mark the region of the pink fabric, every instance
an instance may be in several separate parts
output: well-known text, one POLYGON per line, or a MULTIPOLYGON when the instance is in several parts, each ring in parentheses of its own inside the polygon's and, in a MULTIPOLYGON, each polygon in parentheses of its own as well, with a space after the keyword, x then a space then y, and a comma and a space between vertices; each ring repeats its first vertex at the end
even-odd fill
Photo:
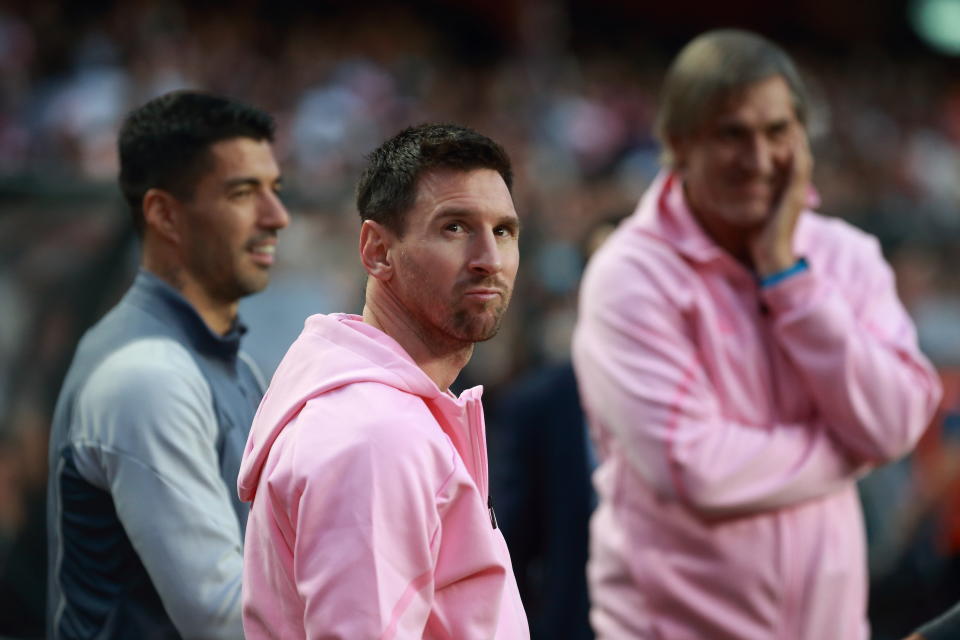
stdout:
POLYGON ((761 292, 753 275, 709 239, 687 209, 678 178, 661 174, 643 198, 636 213, 621 225, 591 262, 583 282, 573 348, 575 368, 601 462, 594 479, 601 501, 591 523, 591 620, 601 639, 867 639, 864 531, 854 481, 871 466, 892 460, 910 451, 931 418, 941 392, 937 376, 917 347, 914 328, 896 296, 892 275, 873 238, 840 221, 804 211, 795 237, 796 252, 807 257, 811 268, 761 292))
POLYGON ((244 552, 243 615, 247 640, 264 638, 385 639, 528 639, 527 624, 503 536, 492 526, 487 507, 487 464, 480 387, 468 390, 458 398, 440 391, 394 340, 352 315, 311 316, 278 369, 255 418, 242 463, 238 485, 240 498, 252 502, 244 552))

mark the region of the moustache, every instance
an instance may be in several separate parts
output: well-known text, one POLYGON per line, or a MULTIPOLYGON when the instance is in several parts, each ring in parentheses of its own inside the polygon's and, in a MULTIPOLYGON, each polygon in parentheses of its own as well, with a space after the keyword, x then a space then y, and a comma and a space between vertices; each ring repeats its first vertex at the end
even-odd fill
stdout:
POLYGON ((277 233, 274 229, 270 231, 266 231, 259 233, 248 240, 245 246, 245 250, 251 250, 267 241, 277 239, 277 233))

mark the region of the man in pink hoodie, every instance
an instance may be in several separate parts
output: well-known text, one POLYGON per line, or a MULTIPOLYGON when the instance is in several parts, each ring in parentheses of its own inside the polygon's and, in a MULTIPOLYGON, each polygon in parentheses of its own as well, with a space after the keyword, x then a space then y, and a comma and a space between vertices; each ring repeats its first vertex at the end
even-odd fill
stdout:
POLYGON ((925 428, 940 397, 939 379, 918 349, 913 326, 897 298, 892 275, 875 239, 839 220, 816 215, 806 128, 807 103, 801 81, 789 57, 773 43, 745 31, 723 30, 698 36, 678 55, 665 78, 657 129, 666 154, 665 168, 643 197, 635 214, 625 221, 593 258, 584 279, 573 347, 575 368, 601 462, 594 479, 601 501, 591 523, 591 621, 601 639, 738 640, 867 640, 864 533, 855 482, 866 470, 908 453, 925 428))
POLYGON ((401 132, 372 153, 359 183, 357 202, 362 221, 358 253, 368 276, 363 316, 340 314, 310 317, 278 368, 253 423, 237 483, 241 500, 252 501, 244 557, 243 613, 246 638, 391 639, 528 639, 527 624, 504 540, 497 527, 489 495, 483 414, 478 386, 456 397, 448 389, 470 357, 475 343, 494 337, 510 298, 518 264, 519 221, 511 197, 512 173, 508 156, 497 143, 469 129, 452 125, 424 125, 401 132))

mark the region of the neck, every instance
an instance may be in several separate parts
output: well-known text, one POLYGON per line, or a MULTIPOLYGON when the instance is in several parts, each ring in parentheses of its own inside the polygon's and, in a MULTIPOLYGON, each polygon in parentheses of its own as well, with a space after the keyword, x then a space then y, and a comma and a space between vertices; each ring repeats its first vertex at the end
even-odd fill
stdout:
POLYGON ((362 315, 364 322, 382 331, 398 342, 416 363, 441 390, 446 391, 457 377, 472 355, 474 344, 455 340, 433 328, 428 328, 413 318, 400 301, 376 281, 371 281, 368 285, 366 300, 362 315))
POLYGON ((205 290, 196 281, 188 281, 180 290, 182 294, 192 305, 208 327, 215 333, 219 335, 225 335, 231 328, 235 322, 239 306, 238 301, 222 301, 209 296, 205 290))
POLYGON ((161 260, 149 255, 145 251, 141 266, 146 270, 153 274, 180 292, 191 305, 211 331, 219 335, 225 335, 233 325, 237 315, 238 301, 225 301, 219 300, 210 295, 201 285, 192 278, 182 266, 169 261, 161 260))

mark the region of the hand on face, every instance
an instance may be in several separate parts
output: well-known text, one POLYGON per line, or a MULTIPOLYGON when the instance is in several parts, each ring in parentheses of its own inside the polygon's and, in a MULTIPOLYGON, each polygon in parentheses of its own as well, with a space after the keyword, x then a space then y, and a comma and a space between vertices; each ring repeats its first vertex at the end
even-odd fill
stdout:
POLYGON ((807 136, 804 130, 798 126, 795 133, 787 172, 787 178, 781 192, 774 203, 771 215, 750 242, 750 249, 754 267, 761 277, 784 270, 793 265, 797 259, 793 247, 793 238, 800 213, 806 207, 813 167, 813 160, 807 136))

